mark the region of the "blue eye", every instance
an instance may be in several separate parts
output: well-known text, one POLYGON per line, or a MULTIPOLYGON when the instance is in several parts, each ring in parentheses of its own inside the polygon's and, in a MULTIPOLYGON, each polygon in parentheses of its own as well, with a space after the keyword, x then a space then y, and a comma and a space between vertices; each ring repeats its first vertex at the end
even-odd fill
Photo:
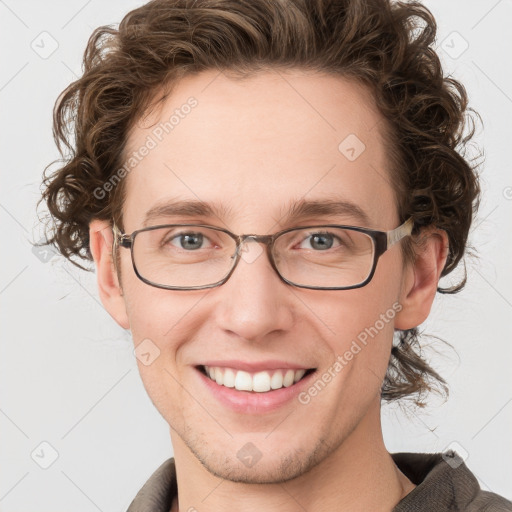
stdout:
POLYGON ((333 247, 335 240, 340 241, 338 237, 330 233, 313 233, 306 238, 300 245, 300 248, 305 249, 310 249, 310 248, 321 251, 327 250, 333 247), (308 246, 303 247, 303 244, 308 244, 308 246))
POLYGON ((332 247, 335 238, 331 235, 321 234, 317 234, 310 237, 310 243, 313 248, 317 249, 324 250, 328 249, 332 247))
POLYGON ((171 244, 183 249, 189 250, 193 250, 202 248, 205 238, 203 234, 199 233, 183 233, 175 236, 174 235, 170 241, 171 244))

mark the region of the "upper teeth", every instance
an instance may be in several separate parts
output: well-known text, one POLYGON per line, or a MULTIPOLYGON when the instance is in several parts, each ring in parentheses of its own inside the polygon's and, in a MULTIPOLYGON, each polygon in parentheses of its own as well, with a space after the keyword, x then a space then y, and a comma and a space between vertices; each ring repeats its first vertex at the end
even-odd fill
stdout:
POLYGON ((217 384, 243 391, 266 392, 271 389, 276 390, 284 387, 288 387, 301 379, 307 371, 304 369, 295 370, 291 369, 278 369, 270 371, 262 371, 252 374, 248 372, 229 368, 204 366, 206 372, 217 384))

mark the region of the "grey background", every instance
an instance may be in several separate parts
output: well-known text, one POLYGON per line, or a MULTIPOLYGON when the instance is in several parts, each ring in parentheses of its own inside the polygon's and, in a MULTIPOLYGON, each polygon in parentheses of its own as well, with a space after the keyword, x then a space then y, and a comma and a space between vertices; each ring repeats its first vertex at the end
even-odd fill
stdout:
MULTIPOLYGON (((96 26, 120 22, 124 14, 143 3, 135 0, 47 2, 0 0, 1 65, 0 70, 0 164, 1 168, 0 213, 2 240, 0 279, 0 511, 124 511, 149 474, 172 453, 168 428, 147 397, 138 375, 129 334, 118 327, 101 306, 96 290, 94 273, 81 272, 51 253, 34 253, 29 240, 39 240, 42 232, 35 213, 43 167, 58 157, 51 135, 51 111, 58 94, 80 74, 82 55, 89 35, 96 26)), ((448 379, 452 394, 446 403, 434 400, 427 410, 390 406, 384 407, 384 435, 389 451, 441 451, 454 446, 478 478, 482 487, 512 498, 509 466, 512 455, 511 315, 512 177, 510 170, 512 83, 510 60, 512 5, 511 0, 489 1, 426 1, 439 23, 438 46, 446 70, 465 83, 473 107, 481 113, 485 127, 475 139, 486 155, 482 181, 485 196, 470 239, 479 250, 479 260, 468 260, 469 282, 465 291, 455 297, 439 296, 424 330, 451 342, 457 353, 437 343, 431 353, 436 368, 448 379)))

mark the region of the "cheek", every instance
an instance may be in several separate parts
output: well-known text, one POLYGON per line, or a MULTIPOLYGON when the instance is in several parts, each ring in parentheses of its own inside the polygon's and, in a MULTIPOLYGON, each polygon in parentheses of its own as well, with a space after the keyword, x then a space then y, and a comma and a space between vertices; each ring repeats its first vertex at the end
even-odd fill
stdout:
POLYGON ((152 398, 155 390, 162 389, 164 384, 171 386, 171 375, 180 380, 183 372, 191 362, 190 353, 198 336, 198 332, 208 320, 208 311, 202 306, 203 300, 210 290, 201 290, 184 292, 161 289, 148 285, 137 278, 133 271, 128 269, 131 273, 125 274, 124 285, 124 295, 137 361, 142 379, 152 398), (139 353, 146 354, 149 352, 150 356, 142 357, 139 353), (146 359, 151 359, 150 364, 146 364, 146 359))
POLYGON ((139 280, 134 276, 136 280, 125 282, 125 297, 139 373, 147 393, 156 408, 174 428, 181 430, 178 412, 190 398, 180 383, 184 382, 189 361, 186 355, 189 342, 197 337, 196 333, 201 324, 199 303, 205 292, 201 292, 182 294, 149 286, 139 280))
POLYGON ((387 367, 394 331, 394 319, 400 307, 398 303, 392 301, 391 297, 387 298, 381 297, 373 298, 366 296, 361 300, 355 298, 348 303, 346 307, 340 306, 334 327, 331 345, 331 350, 335 353, 335 357, 345 366, 364 368, 380 376, 387 367))
POLYGON ((186 301, 181 301, 177 293, 150 286, 139 279, 134 272, 129 254, 128 252, 121 262, 122 273, 121 278, 122 288, 134 344, 137 346, 143 339, 149 338, 158 343, 174 323, 178 324, 180 315, 185 314, 182 310, 186 305, 186 301))
POLYGON ((325 325, 329 327, 328 332, 331 338, 344 340, 357 338, 363 340, 370 330, 373 335, 386 338, 392 337, 395 316, 402 309, 398 300, 400 295, 400 280, 390 272, 383 271, 379 276, 376 274, 369 284, 361 288, 336 292, 316 299, 311 309, 319 312, 319 316, 325 325))
POLYGON ((125 288, 125 300, 130 323, 130 327, 135 345, 143 338, 150 338, 159 345, 162 351, 168 351, 172 349, 173 340, 183 339, 194 324, 188 321, 192 314, 196 319, 200 308, 197 307, 205 293, 204 291, 188 292, 170 291, 150 286, 137 279, 137 282, 131 282, 125 288))
POLYGON ((399 302, 401 277, 400 260, 391 259, 381 261, 373 279, 369 284, 362 288, 337 292, 339 300, 325 299, 315 304, 315 310, 323 312, 322 322, 329 326, 328 344, 333 358, 341 362, 351 380, 360 381, 368 378, 372 374, 380 378, 384 377, 388 365, 393 338, 395 317, 403 307, 399 302))

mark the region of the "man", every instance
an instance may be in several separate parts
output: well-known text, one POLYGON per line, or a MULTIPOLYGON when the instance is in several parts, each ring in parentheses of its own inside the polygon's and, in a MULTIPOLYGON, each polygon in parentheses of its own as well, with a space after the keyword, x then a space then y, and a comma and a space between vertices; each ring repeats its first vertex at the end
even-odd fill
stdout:
POLYGON ((443 380, 417 353, 417 326, 427 319, 441 277, 451 272, 463 256, 479 189, 476 171, 455 151, 461 142, 467 98, 461 83, 443 78, 440 62, 429 47, 435 35, 435 21, 421 4, 390 4, 386 1, 155 1, 127 14, 118 30, 100 28, 89 40, 83 77, 69 87, 58 104, 55 133, 65 142, 68 119, 75 124, 74 156, 46 181, 45 197, 56 223, 51 239, 67 257, 81 256, 95 260, 100 298, 118 324, 132 333, 143 383, 155 406, 169 424, 174 454, 149 480, 128 509, 133 511, 308 510, 412 510, 512 510, 512 502, 479 489, 476 479, 455 454, 390 454, 383 443, 380 419, 380 401, 422 395, 443 380), (413 38, 414 20, 421 19, 426 26, 413 38))

